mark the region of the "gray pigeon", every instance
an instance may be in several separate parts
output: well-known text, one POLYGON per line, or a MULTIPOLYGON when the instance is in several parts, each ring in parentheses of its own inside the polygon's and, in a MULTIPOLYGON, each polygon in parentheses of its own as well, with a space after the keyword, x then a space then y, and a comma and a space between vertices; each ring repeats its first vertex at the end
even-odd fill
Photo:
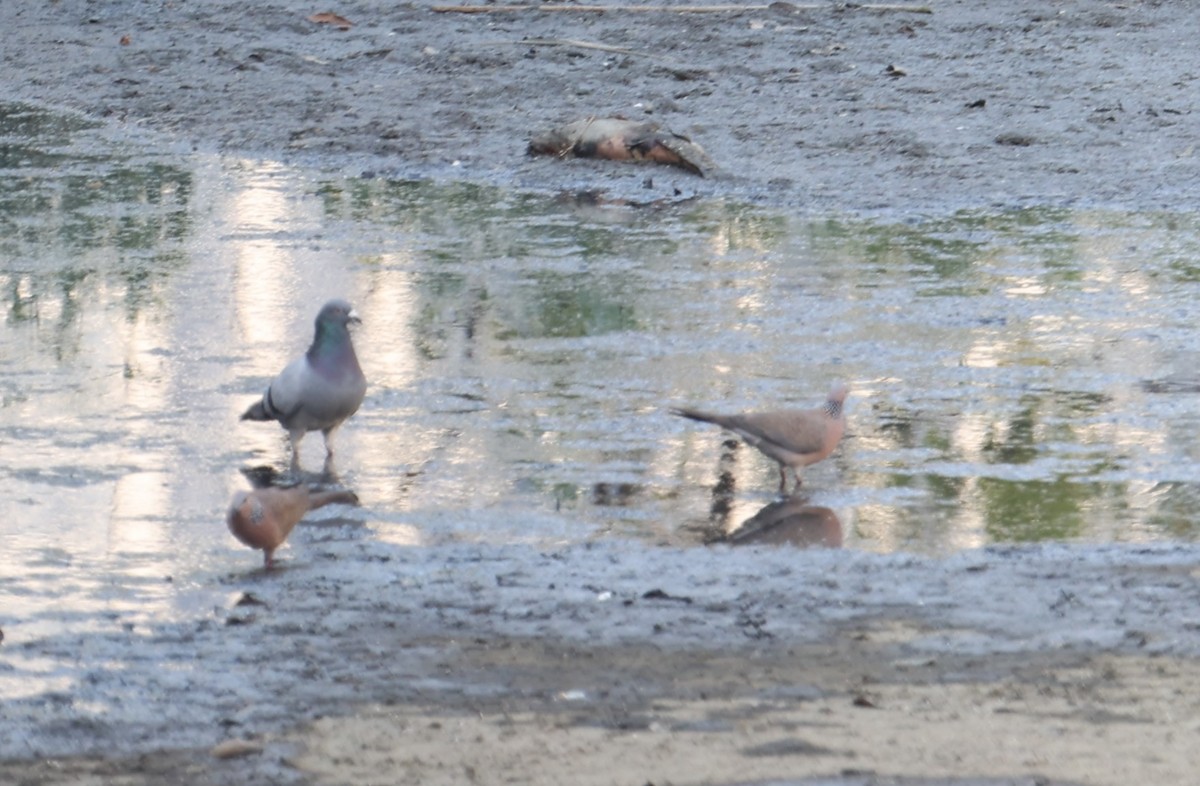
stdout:
POLYGON ((325 467, 328 472, 332 466, 333 450, 331 444, 332 434, 346 419, 356 412, 364 399, 367 383, 359 364, 348 328, 348 324, 362 322, 347 301, 331 300, 323 306, 315 321, 315 336, 306 354, 294 360, 272 381, 262 397, 241 416, 241 420, 278 421, 288 432, 292 448, 292 470, 299 471, 299 444, 306 433, 319 430, 324 436, 326 451, 325 467))
POLYGON ((824 405, 810 409, 797 409, 730 415, 715 414, 683 407, 671 409, 672 413, 689 419, 716 424, 739 435, 745 441, 780 464, 780 492, 786 491, 786 468, 792 468, 797 490, 801 484, 799 468, 813 464, 827 457, 837 445, 843 435, 845 424, 843 405, 849 389, 838 382, 832 387, 824 405))

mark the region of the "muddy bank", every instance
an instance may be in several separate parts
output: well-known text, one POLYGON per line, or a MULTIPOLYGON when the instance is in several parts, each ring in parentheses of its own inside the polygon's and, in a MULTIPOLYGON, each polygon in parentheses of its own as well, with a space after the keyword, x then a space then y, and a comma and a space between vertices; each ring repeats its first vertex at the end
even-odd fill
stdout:
POLYGON ((1198 191, 1195 139, 1196 81, 1186 3, 1018 2, 984 6, 969 2, 934 2, 930 14, 845 7, 804 10, 783 4, 741 13, 544 13, 438 14, 425 4, 340 3, 335 10, 354 24, 347 31, 309 21, 310 5, 134 2, 111 7, 79 0, 22 5, 11 15, 3 61, 10 96, 76 108, 125 128, 151 128, 192 146, 389 175, 467 179, 548 190, 595 188, 643 198, 684 194, 726 194, 820 212, 843 210, 951 211, 964 208, 1048 203, 1158 209, 1194 202, 1198 191), (615 114, 658 121, 699 141, 728 174, 704 181, 674 170, 525 157, 530 135, 583 116, 615 114))
POLYGON ((29 642, 5 652, 15 663, 82 653, 65 673, 78 687, 6 703, 1 773, 48 783, 81 783, 80 772, 120 771, 133 783, 156 782, 166 761, 182 782, 449 783, 471 780, 497 784, 518 771, 522 782, 638 783, 715 783, 862 772, 891 776, 1047 777, 1045 782, 1122 783, 1153 772, 1156 783, 1186 783, 1197 763, 1192 747, 1173 744, 1197 709, 1184 686, 1197 675, 1196 548, 1004 548, 939 559, 783 548, 650 549, 622 541, 550 552, 480 546, 405 550, 377 543, 330 540, 316 545, 273 576, 254 572, 227 577, 228 603, 200 619, 144 628, 113 619, 107 632, 29 642), (228 737, 264 742, 264 753, 227 761, 209 759, 208 748, 228 737))

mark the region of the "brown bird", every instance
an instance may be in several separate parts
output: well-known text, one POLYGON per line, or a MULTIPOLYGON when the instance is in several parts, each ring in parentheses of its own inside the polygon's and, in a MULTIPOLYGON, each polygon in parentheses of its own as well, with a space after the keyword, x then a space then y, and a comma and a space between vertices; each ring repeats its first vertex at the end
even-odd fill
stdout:
POLYGON ((287 538, 298 522, 311 510, 333 503, 357 505, 358 499, 354 493, 346 490, 315 492, 302 485, 287 488, 269 487, 235 493, 227 515, 227 524, 232 534, 244 544, 252 548, 264 550, 264 565, 269 570, 273 565, 273 553, 287 538))
POLYGON ((832 387, 824 405, 816 408, 783 410, 735 415, 714 414, 688 408, 673 408, 671 413, 698 421, 713 423, 737 434, 745 441, 780 464, 780 492, 786 491, 786 468, 792 468, 797 490, 801 484, 799 468, 813 464, 827 457, 836 447, 844 432, 843 403, 849 391, 845 385, 838 383, 832 387))

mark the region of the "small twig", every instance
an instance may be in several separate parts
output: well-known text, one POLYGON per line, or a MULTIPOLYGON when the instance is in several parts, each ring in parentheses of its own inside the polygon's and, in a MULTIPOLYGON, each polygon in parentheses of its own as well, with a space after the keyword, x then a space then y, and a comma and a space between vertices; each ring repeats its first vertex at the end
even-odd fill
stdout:
POLYGON ((687 80, 696 78, 698 75, 708 73, 708 69, 698 68, 688 68, 672 64, 656 55, 623 47, 574 39, 523 39, 518 41, 502 42, 506 44, 534 46, 557 46, 587 49, 650 59, 679 79, 687 80))
POLYGON ((777 8, 790 11, 812 11, 841 9, 932 14, 934 10, 929 6, 898 4, 856 4, 812 3, 798 4, 781 1, 770 4, 740 5, 734 4, 661 6, 655 5, 578 5, 556 4, 475 5, 432 6, 431 10, 436 13, 480 14, 530 11, 553 12, 602 13, 609 12, 634 13, 733 13, 770 10, 777 8))
POLYGON ((520 45, 555 46, 561 46, 602 51, 628 55, 649 57, 653 59, 659 59, 654 55, 640 52, 624 47, 574 39, 523 39, 512 43, 520 45))
POLYGON ((437 13, 463 13, 467 14, 528 11, 601 13, 610 11, 623 12, 716 13, 767 9, 766 5, 750 5, 672 6, 617 5, 519 4, 521 5, 458 6, 434 6, 430 9, 437 13))

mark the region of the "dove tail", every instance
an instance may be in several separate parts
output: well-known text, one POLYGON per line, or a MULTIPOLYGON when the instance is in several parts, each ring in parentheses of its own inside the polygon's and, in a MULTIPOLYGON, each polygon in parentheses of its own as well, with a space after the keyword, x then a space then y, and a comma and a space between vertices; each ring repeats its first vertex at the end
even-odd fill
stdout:
POLYGON ((315 492, 310 493, 310 509, 314 509, 322 507, 326 505, 338 503, 356 506, 359 504, 359 499, 352 491, 344 490, 337 491, 315 492))
POLYGON ((721 416, 693 409, 680 407, 670 409, 671 414, 697 421, 720 424, 721 416))

